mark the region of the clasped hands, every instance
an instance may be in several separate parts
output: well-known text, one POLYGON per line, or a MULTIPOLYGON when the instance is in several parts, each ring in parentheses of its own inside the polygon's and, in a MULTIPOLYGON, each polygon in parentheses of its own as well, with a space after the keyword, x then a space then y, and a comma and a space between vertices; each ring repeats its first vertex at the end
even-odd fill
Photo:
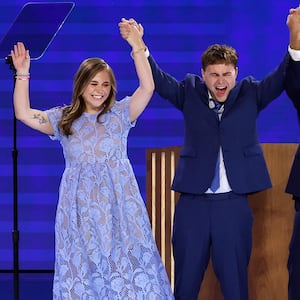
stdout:
POLYGON ((138 34, 139 37, 142 38, 144 31, 143 26, 139 23, 138 23, 132 18, 128 19, 122 18, 120 23, 117 25, 119 25, 120 33, 123 39, 127 40, 130 36, 132 34, 138 34))

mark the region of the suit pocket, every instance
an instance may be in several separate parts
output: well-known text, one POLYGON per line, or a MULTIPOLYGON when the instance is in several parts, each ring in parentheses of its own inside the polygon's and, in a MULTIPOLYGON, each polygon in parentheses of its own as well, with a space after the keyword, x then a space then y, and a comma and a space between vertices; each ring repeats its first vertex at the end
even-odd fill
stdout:
POLYGON ((183 147, 180 152, 180 157, 196 157, 197 153, 195 149, 193 148, 187 147, 183 147))
POLYGON ((263 155, 263 151, 260 144, 257 144, 244 148, 244 151, 243 152, 246 157, 259 155, 263 155))

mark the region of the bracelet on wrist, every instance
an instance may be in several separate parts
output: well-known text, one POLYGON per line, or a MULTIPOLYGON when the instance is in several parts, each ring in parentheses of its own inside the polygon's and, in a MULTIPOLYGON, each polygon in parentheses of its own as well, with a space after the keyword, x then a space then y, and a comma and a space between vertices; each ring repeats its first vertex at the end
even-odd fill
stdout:
POLYGON ((23 81, 28 80, 30 79, 30 74, 29 73, 27 74, 17 74, 15 75, 15 79, 20 80, 25 80, 23 81))
POLYGON ((146 48, 144 47, 142 48, 140 48, 136 50, 134 50, 130 53, 134 54, 142 51, 145 52, 146 48))

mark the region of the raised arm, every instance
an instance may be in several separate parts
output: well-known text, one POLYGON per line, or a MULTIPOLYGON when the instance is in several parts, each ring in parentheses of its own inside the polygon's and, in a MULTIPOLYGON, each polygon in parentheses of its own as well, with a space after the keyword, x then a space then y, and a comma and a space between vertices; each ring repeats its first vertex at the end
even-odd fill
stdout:
POLYGON ((29 50, 26 50, 24 45, 22 42, 18 42, 11 51, 11 55, 14 67, 16 71, 16 75, 14 91, 13 99, 14 103, 14 109, 16 118, 28 126, 32 128, 42 132, 46 134, 52 135, 54 132, 46 113, 42 111, 35 109, 30 108, 29 83, 30 74, 29 72, 30 66, 30 61, 29 50))
POLYGON ((145 54, 145 45, 142 39, 143 33, 143 28, 141 24, 138 24, 132 19, 127 20, 123 18, 119 25, 121 35, 129 44, 133 48, 131 53, 134 60, 136 70, 139 81, 139 85, 133 94, 131 98, 130 105, 130 117, 131 121, 136 120, 143 111, 149 102, 153 94, 154 90, 154 84, 151 69, 147 58, 145 54))
POLYGON ((290 47, 295 50, 300 50, 300 4, 299 6, 295 8, 291 8, 286 22, 290 32, 290 47))
POLYGON ((292 56, 293 60, 289 63, 286 74, 286 78, 285 87, 287 93, 289 97, 292 101, 297 111, 299 119, 300 121, 300 50, 300 7, 290 9, 289 14, 287 18, 287 22, 286 22, 290 32, 290 47, 293 51, 292 56))

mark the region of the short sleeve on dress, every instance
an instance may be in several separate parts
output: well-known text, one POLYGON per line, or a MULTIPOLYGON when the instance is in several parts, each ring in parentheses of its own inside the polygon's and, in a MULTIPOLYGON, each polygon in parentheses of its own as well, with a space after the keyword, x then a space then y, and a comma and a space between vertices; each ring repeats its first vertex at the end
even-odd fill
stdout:
POLYGON ((48 136, 53 140, 61 140, 61 133, 58 125, 61 119, 62 113, 62 107, 56 107, 45 111, 54 130, 54 134, 48 136))
POLYGON ((112 109, 112 111, 114 111, 119 115, 121 116, 125 124, 129 127, 135 127, 136 123, 136 120, 132 122, 130 120, 130 112, 129 112, 131 97, 127 96, 121 100, 116 102, 112 109))

